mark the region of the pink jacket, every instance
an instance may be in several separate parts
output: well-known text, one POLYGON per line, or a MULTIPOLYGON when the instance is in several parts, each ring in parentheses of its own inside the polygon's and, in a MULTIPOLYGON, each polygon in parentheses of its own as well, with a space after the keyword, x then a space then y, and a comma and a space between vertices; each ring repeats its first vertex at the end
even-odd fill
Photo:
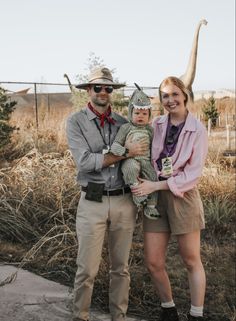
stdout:
MULTIPOLYGON (((185 124, 180 134, 174 154, 172 155, 173 173, 171 177, 167 179, 167 183, 172 193, 179 197, 184 197, 184 192, 188 191, 195 187, 202 173, 205 162, 208 149, 208 138, 206 129, 203 124, 199 121, 190 113, 188 113, 185 124)), ((157 166, 156 161, 163 149, 168 121, 168 115, 164 115, 153 120, 154 134, 152 146, 152 158, 153 164, 158 176, 161 174, 157 166)))

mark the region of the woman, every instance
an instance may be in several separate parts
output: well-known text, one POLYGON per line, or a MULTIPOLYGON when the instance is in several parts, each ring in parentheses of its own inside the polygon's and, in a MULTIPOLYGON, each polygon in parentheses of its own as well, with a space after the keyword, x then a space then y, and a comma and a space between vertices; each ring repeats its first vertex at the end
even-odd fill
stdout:
POLYGON ((203 320, 203 308, 205 292, 205 274, 200 255, 200 231, 205 227, 202 203, 196 186, 204 165, 207 153, 207 133, 205 127, 186 109, 189 98, 188 91, 181 80, 175 77, 168 77, 161 84, 159 88, 160 101, 168 114, 155 119, 153 123, 154 135, 152 146, 152 160, 160 181, 151 181, 140 179, 141 183, 131 191, 136 195, 147 195, 159 190, 159 197, 157 207, 161 215, 158 220, 154 221, 144 217, 144 247, 146 264, 160 297, 161 303, 161 321, 179 321, 178 314, 174 303, 169 279, 165 267, 165 258, 168 244, 171 234, 176 236, 180 254, 187 269, 191 299, 191 306, 187 319, 192 321, 203 320))

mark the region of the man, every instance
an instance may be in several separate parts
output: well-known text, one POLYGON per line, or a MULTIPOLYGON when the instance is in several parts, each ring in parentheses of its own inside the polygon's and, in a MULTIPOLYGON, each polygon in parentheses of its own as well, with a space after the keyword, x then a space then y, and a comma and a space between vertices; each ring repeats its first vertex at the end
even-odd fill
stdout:
POLYGON ((72 114, 67 120, 67 133, 68 143, 78 170, 77 180, 81 187, 81 194, 78 207, 76 222, 76 228, 79 246, 77 260, 78 267, 75 278, 74 291, 73 321, 89 320, 89 311, 94 282, 99 266, 105 233, 108 229, 108 243, 110 262, 109 306, 112 321, 124 321, 128 305, 128 300, 130 279, 128 269, 128 260, 136 218, 136 208, 132 200, 132 196, 129 188, 125 187, 120 168, 119 160, 144 154, 147 148, 146 144, 142 142, 129 145, 122 156, 116 156, 110 153, 110 147, 121 125, 127 122, 123 117, 111 111, 111 92, 126 85, 115 83, 109 69, 103 67, 95 69, 90 75, 88 82, 75 87, 86 90, 90 99, 87 106, 79 112, 72 114))

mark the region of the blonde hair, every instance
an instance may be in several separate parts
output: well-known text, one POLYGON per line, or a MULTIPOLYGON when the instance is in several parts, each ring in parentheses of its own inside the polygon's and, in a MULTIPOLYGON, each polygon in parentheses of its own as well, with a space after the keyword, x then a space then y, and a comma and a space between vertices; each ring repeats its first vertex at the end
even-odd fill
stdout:
POLYGON ((186 106, 189 100, 190 96, 189 90, 187 89, 182 80, 174 76, 170 76, 166 78, 165 78, 161 83, 159 87, 159 98, 161 103, 162 101, 162 95, 161 97, 162 88, 167 85, 174 85, 180 89, 184 95, 185 97, 185 106, 186 106))

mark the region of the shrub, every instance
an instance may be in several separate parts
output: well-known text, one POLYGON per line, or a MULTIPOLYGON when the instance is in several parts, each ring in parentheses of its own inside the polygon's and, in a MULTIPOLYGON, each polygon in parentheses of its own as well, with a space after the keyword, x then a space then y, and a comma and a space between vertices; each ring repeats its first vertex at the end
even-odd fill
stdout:
POLYGON ((205 116, 205 121, 208 121, 210 118, 211 120, 212 127, 216 127, 216 123, 219 116, 219 113, 216 107, 216 102, 214 97, 210 97, 206 105, 202 109, 205 116))
POLYGON ((9 97, 6 95, 6 91, 2 88, 0 86, 0 150, 6 145, 10 142, 11 135, 15 128, 15 127, 10 125, 9 123, 10 119, 10 116, 13 111, 16 104, 16 102, 14 101, 9 101, 9 97))

